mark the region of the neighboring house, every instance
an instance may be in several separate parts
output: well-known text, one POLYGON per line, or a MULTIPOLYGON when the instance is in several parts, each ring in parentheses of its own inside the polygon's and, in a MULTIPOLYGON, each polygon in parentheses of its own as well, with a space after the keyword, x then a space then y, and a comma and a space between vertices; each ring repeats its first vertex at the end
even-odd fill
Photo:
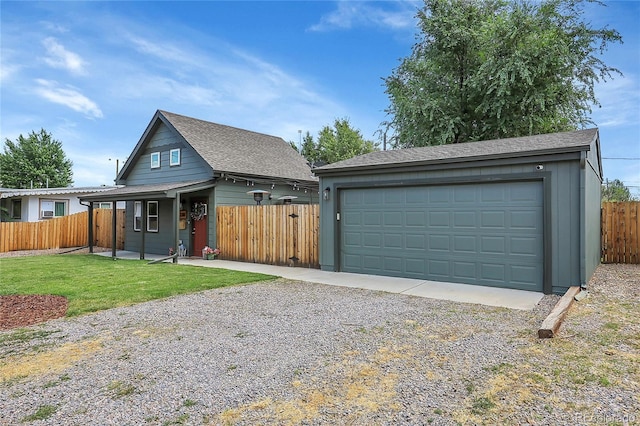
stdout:
POLYGON ((281 138, 214 123, 159 110, 155 114, 116 179, 116 184, 125 186, 108 192, 81 197, 85 201, 126 201, 125 249, 142 253, 167 254, 172 247, 176 252, 180 241, 190 254, 199 255, 204 246, 216 246, 216 206, 245 205, 257 204, 251 191, 263 191, 263 204, 283 203, 282 196, 300 203, 318 203, 318 183, 305 159, 281 138))
MULTIPOLYGON (((76 187, 56 188, 20 189, 0 188, 0 206, 5 210, 1 216, 1 221, 28 222, 35 222, 87 211, 88 206, 80 203, 81 196, 103 192, 116 188, 112 186, 102 186, 98 187, 76 187)), ((98 208, 111 208, 111 202, 94 206, 98 208)), ((124 208, 124 204, 120 204, 118 208, 124 208)))
POLYGON ((528 290, 547 293, 563 293, 570 286, 585 286, 600 261, 600 196, 602 173, 599 135, 597 128, 579 131, 496 140, 371 153, 314 169, 323 192, 320 217, 320 263, 323 270, 373 274, 528 290))

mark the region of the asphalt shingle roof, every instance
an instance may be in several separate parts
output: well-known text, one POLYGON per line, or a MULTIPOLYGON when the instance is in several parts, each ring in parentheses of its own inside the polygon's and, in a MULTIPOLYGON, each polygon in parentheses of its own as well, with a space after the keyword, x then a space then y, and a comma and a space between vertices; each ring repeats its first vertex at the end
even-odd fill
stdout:
POLYGON ((478 160, 483 159, 521 157, 532 155, 547 154, 588 150, 591 144, 597 136, 598 130, 594 128, 584 130, 502 139, 405 149, 384 151, 378 151, 330 164, 314 169, 317 174, 345 169, 354 169, 380 166, 384 167, 408 165, 415 163, 422 164, 478 160))
POLYGON ((281 138, 184 116, 165 111, 158 111, 194 149, 216 172, 282 178, 300 181, 316 181, 306 160, 281 138))

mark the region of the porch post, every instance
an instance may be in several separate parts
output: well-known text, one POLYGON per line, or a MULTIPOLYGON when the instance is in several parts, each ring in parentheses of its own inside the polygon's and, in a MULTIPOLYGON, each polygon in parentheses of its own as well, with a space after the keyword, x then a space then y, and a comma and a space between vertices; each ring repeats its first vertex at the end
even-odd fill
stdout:
POLYGON ((115 261, 116 257, 116 253, 117 249, 116 245, 117 237, 117 201, 113 201, 112 208, 112 239, 111 243, 112 247, 112 257, 115 261))
POLYGON ((142 206, 141 207, 141 240, 140 257, 141 261, 145 259, 144 255, 145 253, 145 238, 147 223, 146 217, 147 207, 147 201, 143 199, 141 202, 142 206))
POLYGON ((89 201, 88 210, 88 239, 89 253, 93 254, 93 243, 94 237, 93 232, 94 228, 93 221, 93 203, 89 201))
MULTIPOLYGON (((173 207, 172 205, 173 215, 174 237, 174 253, 179 253, 178 243, 179 239, 179 205, 181 196, 180 192, 176 192, 176 197, 173 201, 173 207)), ((178 263, 178 256, 173 257, 173 263, 178 263)))

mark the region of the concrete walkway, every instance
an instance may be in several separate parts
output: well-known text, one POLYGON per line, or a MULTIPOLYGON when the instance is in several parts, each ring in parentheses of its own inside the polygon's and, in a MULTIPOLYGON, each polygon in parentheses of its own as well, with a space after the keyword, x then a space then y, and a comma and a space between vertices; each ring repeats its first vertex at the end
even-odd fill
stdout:
MULTIPOLYGON (((317 269, 279 266, 222 260, 207 260, 194 257, 190 258, 179 258, 180 264, 262 273, 297 280, 323 284, 388 292, 430 298, 524 310, 532 310, 543 297, 542 293, 510 289, 412 279, 350 273, 322 271, 317 269)), ((139 252, 117 251, 116 256, 123 259, 139 259, 139 252)), ((144 260, 153 260, 163 256, 146 254, 144 260)), ((96 253, 105 256, 111 256, 111 252, 96 253)))

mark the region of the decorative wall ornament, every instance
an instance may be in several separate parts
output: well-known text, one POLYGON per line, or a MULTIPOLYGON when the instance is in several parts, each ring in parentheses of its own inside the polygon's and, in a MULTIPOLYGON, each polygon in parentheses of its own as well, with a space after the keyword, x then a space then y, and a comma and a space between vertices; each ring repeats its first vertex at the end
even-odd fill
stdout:
POLYGON ((207 204, 205 203, 197 202, 193 204, 191 213, 190 214, 192 220, 197 221, 202 220, 207 214, 207 204))

